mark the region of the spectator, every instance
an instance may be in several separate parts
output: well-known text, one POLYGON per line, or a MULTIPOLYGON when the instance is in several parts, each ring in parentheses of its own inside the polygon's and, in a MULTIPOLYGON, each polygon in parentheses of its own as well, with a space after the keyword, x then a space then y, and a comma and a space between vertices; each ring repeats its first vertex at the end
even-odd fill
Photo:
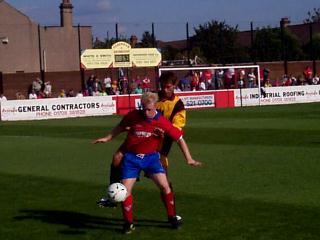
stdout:
POLYGON ((46 98, 46 95, 45 94, 41 89, 37 95, 37 99, 41 99, 46 98))
POLYGON ((143 91, 140 84, 139 83, 134 91, 134 94, 142 94, 143 92, 143 91))
POLYGON ((223 89, 224 87, 224 82, 223 80, 224 72, 221 68, 220 70, 217 70, 215 76, 215 80, 217 89, 223 89))
POLYGON ((74 90, 73 89, 69 89, 68 94, 67 92, 66 97, 74 97, 75 95, 74 94, 74 90))
POLYGON ((264 68, 263 71, 263 78, 267 80, 269 78, 270 70, 268 68, 264 68))
POLYGON ((297 79, 297 85, 304 85, 304 80, 302 76, 300 74, 297 79))
POLYGON ((50 82, 51 81, 47 81, 46 83, 45 81, 44 93, 47 98, 50 98, 52 94, 52 86, 50 82))
POLYGON ((76 97, 83 97, 84 96, 81 90, 76 94, 76 97))
POLYGON ((39 78, 35 78, 37 79, 33 81, 32 86, 32 90, 34 90, 34 93, 38 94, 42 87, 43 81, 39 78))
POLYGON ((177 84, 174 89, 174 92, 181 92, 182 91, 177 84))
POLYGON ((264 87, 272 87, 272 84, 271 84, 269 79, 267 79, 263 82, 265 82, 264 87))
POLYGON ((28 99, 37 99, 38 97, 35 91, 35 90, 32 89, 28 96, 28 99))
POLYGON ((134 83, 136 84, 137 87, 139 83, 141 86, 142 82, 142 81, 139 75, 137 75, 135 81, 134 79, 134 83))
POLYGON ((254 69, 250 69, 250 70, 247 76, 248 82, 248 88, 253 88, 255 87, 256 77, 254 73, 254 69))
POLYGON ((96 77, 95 77, 93 85, 93 90, 95 90, 101 92, 102 88, 101 81, 96 77))
POLYGON ((103 88, 99 95, 100 96, 107 96, 108 95, 105 88, 103 88))
POLYGON ((246 76, 245 70, 241 69, 239 72, 238 86, 239 88, 243 88, 244 87, 245 79, 245 74, 246 76))
POLYGON ((88 89, 86 88, 85 87, 82 91, 82 93, 84 97, 89 96, 90 96, 89 93, 88 89))
POLYGON ((94 87, 94 89, 92 93, 92 96, 100 96, 100 92, 97 87, 94 87))
POLYGON ((111 83, 112 81, 110 77, 108 75, 104 80, 104 85, 107 93, 110 92, 111 88, 111 83))
POLYGON ((224 74, 225 79, 223 80, 225 80, 224 83, 225 87, 228 89, 234 86, 234 78, 235 72, 233 68, 229 68, 229 70, 228 68, 224 74))
POLYGON ((199 86, 199 90, 201 91, 205 91, 206 89, 205 79, 204 81, 203 78, 200 82, 199 86))
POLYGON ((142 81, 143 86, 142 84, 143 93, 144 92, 149 92, 151 87, 151 81, 147 75, 146 75, 144 79, 142 81))
POLYGON ((25 99, 25 97, 22 93, 18 91, 16 94, 16 98, 17 100, 21 100, 25 99))
POLYGON ((199 89, 199 83, 200 79, 198 73, 195 71, 192 72, 191 85, 191 91, 195 91, 199 89))
POLYGON ((311 85, 312 83, 313 72, 310 66, 307 66, 304 71, 303 73, 306 81, 307 83, 307 84, 311 85))
POLYGON ((291 78, 289 78, 286 74, 283 76, 282 85, 283 86, 291 86, 292 84, 291 78))
POLYGON ((186 76, 182 78, 179 82, 180 87, 182 91, 186 91, 190 90, 190 81, 191 83, 190 79, 190 75, 188 73, 186 76))
POLYGON ((116 95, 116 94, 118 91, 118 81, 114 79, 113 81, 112 79, 112 86, 111 84, 112 88, 112 94, 110 95, 116 95))
POLYGON ((129 84, 128 79, 125 75, 124 77, 120 78, 119 82, 121 94, 127 94, 128 92, 128 86, 129 84))
POLYGON ((86 82, 86 89, 88 90, 89 96, 92 96, 93 91, 93 87, 95 80, 96 76, 95 78, 95 75, 91 75, 86 82))
POLYGON ((60 94, 59 92, 58 98, 65 98, 66 96, 66 94, 64 89, 61 89, 60 94))
POLYGON ((294 86, 298 85, 297 80, 297 78, 291 75, 290 74, 291 84, 293 86, 294 86))
POLYGON ((320 83, 320 80, 318 76, 314 76, 316 77, 313 77, 312 82, 313 85, 316 85, 320 83))
POLYGON ((0 103, 2 101, 6 101, 7 99, 3 93, 1 93, 0 96, 0 103))
POLYGON ((212 80, 214 77, 214 71, 213 69, 211 70, 205 70, 203 76, 204 76, 205 88, 205 89, 210 90, 215 89, 213 82, 212 84, 212 80))

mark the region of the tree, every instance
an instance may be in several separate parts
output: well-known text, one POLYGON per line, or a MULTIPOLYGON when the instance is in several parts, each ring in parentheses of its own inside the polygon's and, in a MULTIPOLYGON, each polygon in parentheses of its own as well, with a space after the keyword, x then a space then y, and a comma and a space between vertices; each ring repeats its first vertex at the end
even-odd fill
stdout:
MULTIPOLYGON (((316 34, 315 34, 312 39, 312 51, 313 49, 312 53, 314 58, 315 59, 319 60, 320 58, 320 33, 316 34)), ((305 52, 308 53, 310 54, 308 54, 310 57, 311 45, 311 41, 309 42, 303 47, 305 52)))
POLYGON ((283 42, 281 39, 281 30, 278 28, 265 27, 267 28, 257 29, 256 31, 256 35, 252 46, 255 53, 256 61, 276 61, 283 60, 284 56, 283 55, 285 52, 287 60, 300 60, 304 58, 304 55, 302 49, 296 36, 295 36, 286 28, 284 28, 283 37, 283 42))
POLYGON ((314 8, 312 13, 310 10, 308 13, 308 18, 305 19, 304 22, 305 23, 320 22, 320 8, 314 8))
POLYGON ((98 49, 110 49, 114 43, 118 42, 119 41, 129 42, 129 40, 124 36, 120 36, 117 42, 116 38, 105 38, 104 41, 102 41, 97 38, 95 40, 93 43, 93 48, 98 49))
POLYGON ((238 44, 236 44, 238 31, 237 26, 235 28, 228 25, 224 22, 212 21, 199 26, 199 27, 194 29, 196 34, 191 38, 191 42, 192 48, 199 47, 204 56, 209 62, 214 63, 228 63, 235 62, 238 53, 240 48, 238 44))
POLYGON ((281 52, 282 54, 281 48, 281 44, 280 31, 281 30, 273 28, 267 27, 266 28, 258 29, 256 31, 256 35, 252 46, 254 50, 257 62, 258 61, 277 61, 281 60, 281 52))
POLYGON ((320 34, 318 34, 314 36, 313 39, 313 47, 315 59, 320 60, 320 34))
POLYGON ((175 60, 177 55, 179 52, 179 50, 169 45, 164 46, 161 50, 162 58, 164 60, 175 60))
POLYGON ((145 31, 142 36, 142 38, 140 46, 143 48, 150 48, 155 47, 154 45, 156 41, 156 40, 152 33, 151 35, 149 31, 145 31))
POLYGON ((305 59, 305 54, 304 54, 302 46, 298 39, 298 37, 285 28, 284 31, 284 42, 286 49, 287 60, 294 61, 299 61, 305 59))

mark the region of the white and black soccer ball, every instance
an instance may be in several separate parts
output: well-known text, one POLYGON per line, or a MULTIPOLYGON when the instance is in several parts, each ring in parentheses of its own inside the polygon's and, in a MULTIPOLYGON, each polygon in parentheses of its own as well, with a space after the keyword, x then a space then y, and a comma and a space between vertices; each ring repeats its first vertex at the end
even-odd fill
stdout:
POLYGON ((119 183, 112 183, 108 188, 108 192, 107 192, 110 199, 115 202, 122 202, 126 199, 127 191, 126 187, 123 184, 119 183))

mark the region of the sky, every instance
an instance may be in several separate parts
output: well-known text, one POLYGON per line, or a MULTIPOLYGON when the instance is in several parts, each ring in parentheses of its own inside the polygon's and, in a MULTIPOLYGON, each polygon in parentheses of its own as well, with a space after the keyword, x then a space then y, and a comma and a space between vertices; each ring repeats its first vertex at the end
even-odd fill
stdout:
MULTIPOLYGON (((288 17, 292 24, 301 24, 308 16, 308 11, 313 12, 313 8, 320 8, 320 0, 156 0, 71 0, 73 7, 73 25, 92 26, 93 36, 102 39, 115 37, 115 24, 118 23, 118 33, 122 36, 128 38, 132 35, 136 35, 140 40, 142 35, 146 31, 151 32, 153 22, 156 39, 166 41, 186 39, 186 24, 188 21, 190 37, 194 34, 194 29, 212 20, 223 21, 227 24, 240 30, 250 30, 250 22, 253 22, 254 28, 258 27, 269 26, 273 27, 278 26, 282 17, 288 17)), ((43 26, 55 26, 60 25, 60 11, 59 6, 62 0, 5 0, 11 5, 28 16, 35 22, 43 26)))

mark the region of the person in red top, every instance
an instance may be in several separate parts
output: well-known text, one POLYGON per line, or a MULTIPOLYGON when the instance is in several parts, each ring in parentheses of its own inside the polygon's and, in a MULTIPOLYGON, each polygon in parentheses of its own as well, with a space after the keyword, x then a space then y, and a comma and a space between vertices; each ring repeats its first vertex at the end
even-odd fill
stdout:
POLYGON ((151 87, 151 81, 148 76, 144 76, 146 77, 142 80, 142 86, 143 92, 149 92, 151 87))
POLYGON ((176 215, 175 208, 174 194, 169 184, 165 171, 160 162, 160 155, 157 151, 162 138, 162 134, 165 133, 177 142, 185 158, 187 164, 191 166, 200 166, 201 162, 195 161, 192 157, 187 144, 183 138, 183 132, 179 129, 173 126, 171 122, 163 117, 156 109, 156 104, 158 100, 158 95, 154 93, 149 92, 142 94, 141 101, 143 110, 136 110, 129 112, 113 130, 105 137, 96 139, 93 143, 102 143, 110 141, 122 132, 128 131, 126 139, 123 145, 125 152, 121 167, 121 173, 122 183, 127 187, 127 196, 125 200, 122 204, 122 211, 125 222, 124 227, 124 233, 131 233, 135 228, 133 224, 133 217, 132 206, 133 204, 132 189, 142 169, 152 179, 159 188, 161 192, 162 199, 166 208, 169 223, 175 228, 179 228, 182 222, 182 218, 176 215))
POLYGON ((310 66, 308 66, 304 69, 303 73, 306 81, 309 85, 312 85, 312 82, 313 72, 310 66))

